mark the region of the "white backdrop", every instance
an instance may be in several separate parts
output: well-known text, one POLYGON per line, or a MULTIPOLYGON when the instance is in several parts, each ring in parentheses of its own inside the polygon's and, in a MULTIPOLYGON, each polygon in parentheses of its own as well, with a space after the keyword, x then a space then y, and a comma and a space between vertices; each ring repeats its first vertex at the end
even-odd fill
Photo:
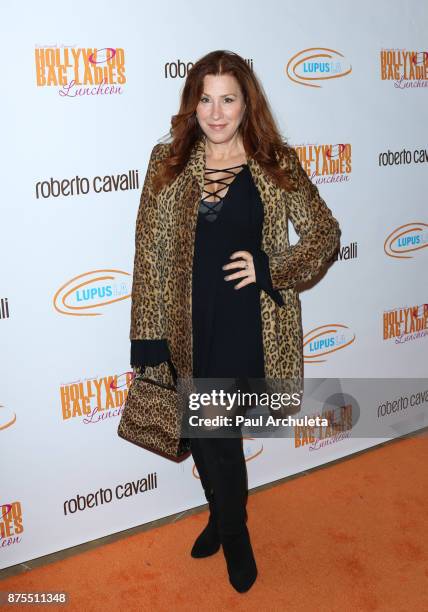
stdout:
MULTIPOLYGON (((248 0, 217 1, 214 8, 199 2, 73 2, 71 6, 43 0, 6 4, 2 16, 2 158, 0 318, 1 349, 0 428, 0 569, 205 503, 191 457, 178 465, 125 442, 116 435, 124 394, 105 392, 112 376, 123 390, 129 366, 130 296, 136 214, 149 153, 156 142, 168 132, 189 65, 213 49, 229 49, 242 55, 260 77, 284 136, 296 147, 306 170, 342 226, 342 252, 321 282, 302 293, 306 378, 427 378, 427 291, 428 221, 426 210, 428 57, 425 51, 427 5, 416 0, 334 1, 325 6, 313 0, 304 3, 248 0), (384 319, 395 322, 384 338, 384 319), (95 79, 104 70, 107 80, 99 86, 95 79), (320 333, 328 349, 319 348, 320 333)), ((298 444, 298 431, 293 439, 245 439, 250 488, 378 444, 384 437, 348 437, 298 444)), ((397 400, 397 396, 364 399, 361 417, 370 423, 400 424, 409 417, 408 431, 426 426, 427 387, 415 380, 404 393, 423 391, 418 404, 379 416, 378 403, 397 400)))

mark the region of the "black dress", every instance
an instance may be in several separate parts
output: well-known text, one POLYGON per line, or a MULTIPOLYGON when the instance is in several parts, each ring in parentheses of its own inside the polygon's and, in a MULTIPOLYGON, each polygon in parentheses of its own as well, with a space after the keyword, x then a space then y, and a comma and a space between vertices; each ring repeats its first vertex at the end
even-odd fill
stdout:
MULTIPOLYGON (((260 299, 260 292, 263 288, 279 305, 283 303, 280 293, 273 289, 269 269, 268 257, 261 248, 261 241, 263 222, 263 205, 247 163, 222 169, 227 179, 214 181, 228 186, 226 194, 221 198, 215 195, 226 188, 222 187, 214 193, 217 201, 211 201, 213 194, 207 190, 200 203, 195 235, 192 286, 193 365, 193 377, 198 378, 264 378, 264 365, 260 299), (230 259, 232 253, 241 250, 249 251, 253 257, 256 276, 256 281, 238 289, 233 289, 242 279, 223 280, 225 276, 236 273, 239 269, 223 270, 222 265, 242 258, 230 259)), ((170 358, 167 340, 131 340, 131 366, 156 365, 170 358)), ((205 168, 206 185, 213 181, 208 176, 220 170, 205 168)))
MULTIPOLYGON (((194 377, 245 377, 264 378, 262 330, 260 304, 260 289, 254 282, 236 290, 235 287, 242 279, 223 280, 240 269, 223 270, 221 266, 243 258, 229 259, 233 252, 244 250, 253 253, 260 245, 263 216, 263 209, 253 191, 251 176, 247 164, 222 170, 230 174, 226 195, 217 201, 212 201, 213 192, 201 199, 196 229, 194 252, 192 305, 194 377)), ((212 171, 207 167, 206 175, 212 171)), ((207 176, 207 184, 211 179, 207 176)))

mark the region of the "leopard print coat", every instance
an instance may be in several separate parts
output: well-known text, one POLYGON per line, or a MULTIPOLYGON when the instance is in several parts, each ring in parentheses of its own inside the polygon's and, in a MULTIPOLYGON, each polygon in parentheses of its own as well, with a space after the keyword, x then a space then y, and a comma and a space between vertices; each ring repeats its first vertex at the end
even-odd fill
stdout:
MULTIPOLYGON (((194 146, 186 166, 170 185, 164 186, 156 196, 150 186, 158 164, 168 153, 169 143, 156 144, 152 151, 140 201, 136 224, 130 339, 167 339, 172 359, 179 378, 188 379, 192 377, 192 270, 195 230, 199 205, 204 185, 205 153, 205 135, 194 146)), ((341 232, 337 221, 304 170, 293 148, 289 147, 279 160, 280 167, 291 171, 298 189, 288 192, 278 187, 254 158, 248 157, 247 162, 264 207, 264 218, 261 247, 269 257, 269 266, 273 287, 281 293, 284 303, 279 306, 264 290, 260 292, 265 371, 266 379, 276 380, 283 379, 294 380, 303 390, 303 337, 300 299, 296 285, 313 279, 338 248, 341 232), (299 237, 299 243, 289 246, 288 219, 290 219, 299 237)), ((169 379, 169 369, 163 364, 147 368, 149 376, 164 382, 169 379)))

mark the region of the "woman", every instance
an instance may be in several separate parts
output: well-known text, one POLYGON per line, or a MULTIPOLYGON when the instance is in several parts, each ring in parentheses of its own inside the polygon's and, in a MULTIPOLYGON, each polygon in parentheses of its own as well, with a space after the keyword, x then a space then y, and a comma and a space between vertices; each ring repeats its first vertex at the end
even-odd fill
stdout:
MULTIPOLYGON (((172 118, 172 142, 159 144, 153 148, 142 193, 137 219, 131 317, 131 364, 136 370, 144 367, 150 376, 164 381, 170 377, 167 360, 171 359, 179 377, 209 380, 222 377, 235 380, 240 389, 250 379, 294 379, 300 387, 303 376, 303 352, 300 301, 295 285, 312 279, 337 250, 341 233, 337 222, 303 169, 294 150, 280 137, 261 85, 252 71, 239 55, 226 51, 214 51, 201 59, 190 69, 183 89, 179 113, 172 118), (287 228, 289 217, 300 239, 296 245, 289 246, 287 228)), ((209 523, 195 541, 191 553, 194 558, 210 556, 222 547, 231 584, 239 592, 247 592, 257 578, 257 568, 246 523, 247 475, 241 436, 228 437, 191 438, 191 450, 210 509, 209 523)))

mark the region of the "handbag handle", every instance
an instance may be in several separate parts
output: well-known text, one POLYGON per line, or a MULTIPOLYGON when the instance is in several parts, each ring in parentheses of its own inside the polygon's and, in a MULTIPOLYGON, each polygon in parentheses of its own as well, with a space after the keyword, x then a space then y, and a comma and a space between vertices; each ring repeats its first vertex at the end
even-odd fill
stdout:
POLYGON ((172 379, 173 377, 174 386, 169 385, 155 381, 152 379, 144 377, 144 373, 146 366, 144 366, 143 372, 137 378, 158 386, 172 390, 176 390, 177 384, 177 374, 176 369, 170 358, 167 361, 171 373, 172 379))

